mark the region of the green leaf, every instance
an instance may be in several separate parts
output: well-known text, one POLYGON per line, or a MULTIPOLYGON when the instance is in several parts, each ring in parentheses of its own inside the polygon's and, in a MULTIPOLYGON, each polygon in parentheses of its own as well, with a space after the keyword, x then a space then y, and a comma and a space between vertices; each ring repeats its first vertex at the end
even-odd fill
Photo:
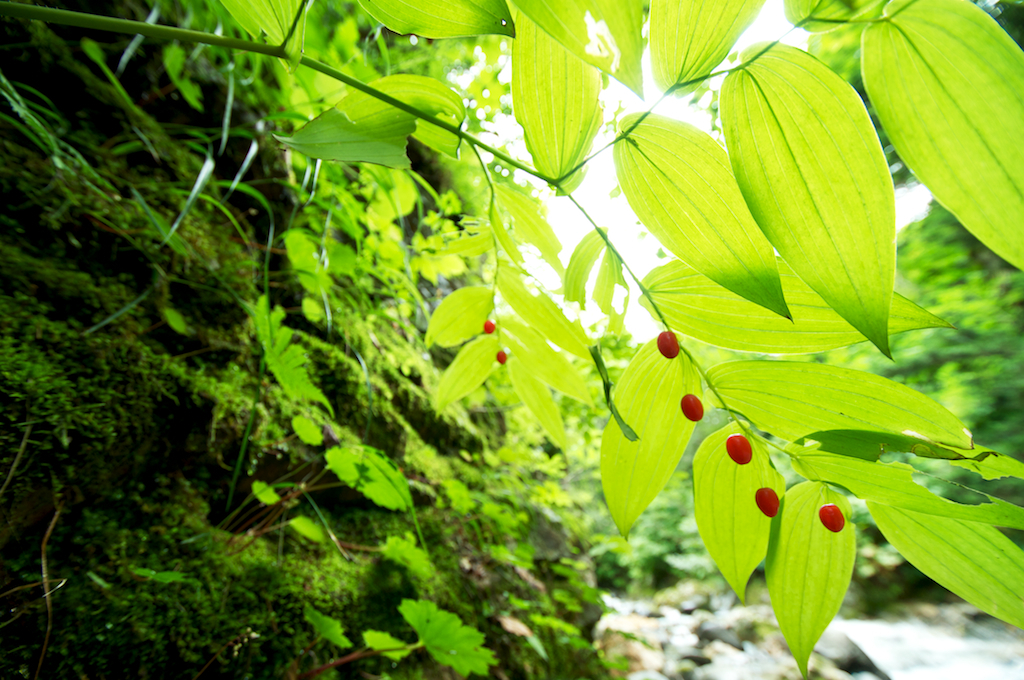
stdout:
POLYGON ((551 438, 553 442, 563 449, 567 448, 566 433, 559 409, 552 397, 547 386, 543 384, 532 375, 530 370, 520 359, 513 357, 509 362, 509 372, 513 388, 551 438))
POLYGON ((302 536, 316 543, 323 543, 327 538, 321 526, 307 516, 297 516, 290 521, 289 526, 302 536))
POLYGON ((408 482, 390 459, 374 449, 365 446, 358 449, 334 447, 328 450, 325 455, 328 468, 343 482, 363 494, 370 500, 379 506, 392 510, 407 510, 413 505, 408 482))
POLYGON ((1010 456, 994 452, 983 447, 976 447, 975 451, 981 451, 977 459, 971 460, 951 460, 950 464, 972 471, 981 476, 986 480, 990 480, 1008 477, 1013 477, 1024 479, 1024 463, 1010 456))
POLYGON ((863 22, 880 15, 886 0, 785 0, 785 16, 791 22, 810 32, 822 32, 834 30, 843 26, 844 22, 857 21, 863 22))
POLYGON ((344 634, 344 629, 340 621, 323 614, 311 606, 307 604, 304 611, 304 617, 306 621, 312 625, 318 636, 322 637, 340 648, 347 648, 352 647, 352 643, 344 634))
POLYGON ((545 338, 536 331, 510 318, 502 319, 503 336, 508 342, 514 353, 529 371, 531 375, 559 391, 585 404, 594 406, 586 383, 571 362, 564 356, 551 348, 545 338))
MULTIPOLYGON (((650 115, 632 130, 626 140, 615 145, 614 152, 617 177, 630 205, 641 221, 666 249, 694 268, 726 288, 785 317, 790 317, 783 295, 773 251, 748 210, 731 171, 728 158, 722 147, 707 134, 690 125, 657 115, 650 115)), ((620 130, 627 130, 637 122, 640 114, 631 114, 620 121, 620 130)))
MULTIPOLYGON (((602 85, 600 72, 567 50, 526 16, 521 14, 517 23, 517 35, 512 47, 512 98, 515 117, 523 128, 526 144, 537 170, 551 178, 560 178, 584 160, 603 121, 602 110, 598 100, 602 85)), ((561 183, 561 190, 566 193, 571 192, 583 181, 584 173, 582 168, 561 183)))
POLYGON ((769 593, 779 626, 803 675, 807 678, 807 662, 815 644, 839 609, 850 582, 856 554, 856 543, 850 505, 844 496, 817 482, 805 482, 790 488, 782 498, 779 512, 773 520, 765 568, 769 593), (819 517, 819 508, 828 503, 837 505, 845 517, 845 527, 836 534, 825 527, 819 517))
POLYGON ((202 91, 198 85, 183 73, 187 55, 184 48, 175 42, 164 47, 162 56, 165 69, 168 76, 189 105, 198 111, 203 113, 202 96, 202 91))
POLYGON ((632 0, 565 0, 556 3, 545 0, 520 0, 515 3, 518 9, 575 56, 616 78, 643 98, 641 60, 643 49, 641 31, 644 20, 642 3, 632 0))
POLYGON ((434 573, 434 567, 425 551, 417 547, 415 537, 408 531, 405 536, 389 535, 384 546, 381 547, 381 556, 405 567, 412 574, 421 579, 430 578, 434 573))
POLYGON ((706 437, 693 458, 694 515, 703 543, 726 579, 741 600, 745 602, 745 589, 750 576, 766 555, 772 521, 758 507, 754 497, 759 488, 772 488, 781 499, 785 491, 785 480, 771 465, 767 449, 759 438, 749 439, 753 450, 752 461, 740 466, 730 458, 726 450, 726 441, 730 435, 743 433, 734 423, 706 437))
MULTIPOLYGON (((650 39, 652 70, 655 82, 661 90, 666 91, 675 86, 710 74, 726 57, 739 37, 756 18, 765 0, 650 0, 650 39)), ((674 94, 681 95, 692 91, 698 83, 676 90, 674 94)))
POLYGON ((562 244, 551 227, 540 212, 540 207, 534 200, 522 193, 498 184, 496 191, 501 204, 511 214, 516 234, 524 241, 537 247, 542 257, 560 276, 564 276, 564 268, 559 258, 559 254, 562 249, 562 244))
POLYGON ((899 462, 888 463, 865 461, 860 459, 818 451, 809 447, 792 458, 794 469, 808 479, 829 482, 842 486, 858 497, 866 500, 936 516, 979 522, 1024 530, 1024 509, 987 494, 983 494, 990 502, 973 505, 960 504, 938 496, 914 481, 912 476, 916 471, 912 466, 899 462))
POLYGON ((795 442, 794 455, 800 455, 801 446, 816 446, 819 450, 869 461, 879 460, 880 455, 887 453, 910 453, 921 457, 936 458, 966 458, 963 455, 931 443, 925 442, 918 438, 894 433, 863 430, 831 430, 811 433, 795 442))
POLYGON ((293 228, 286 231, 283 236, 289 260, 293 270, 297 275, 299 281, 305 290, 319 297, 333 286, 333 280, 329 273, 322 265, 320 257, 320 239, 307 229, 293 228))
POLYGON ((596 230, 587 233, 579 243, 572 254, 564 278, 564 297, 566 301, 579 303, 581 309, 585 309, 586 295, 586 286, 592 269, 598 258, 607 245, 596 230))
POLYGON ((886 6, 887 20, 870 25, 864 33, 862 50, 865 87, 877 114, 899 156, 936 197, 973 234, 1012 265, 1024 270, 1024 173, 1024 82, 1024 52, 982 8, 956 0, 899 0, 886 6))
POLYGON ((176 310, 170 307, 163 307, 161 312, 168 325, 176 332, 182 335, 191 335, 189 327, 182 314, 176 310))
POLYGON ((503 250, 516 265, 522 266, 524 261, 515 241, 509 233, 499 210, 496 197, 492 194, 492 196, 489 207, 489 218, 490 224, 493 234, 503 250))
POLYGON ((483 383, 496 364, 496 354, 501 349, 497 335, 482 335, 462 347, 454 360, 443 373, 435 397, 435 409, 440 412, 449 405, 471 393, 483 383))
POLYGON ((489 667, 497 663, 493 653, 483 645, 485 637, 476 628, 464 625, 459 617, 449 612, 439 609, 434 603, 422 600, 414 600, 404 599, 398 609, 402 616, 413 628, 428 651, 435 660, 444 665, 450 666, 457 672, 464 675, 472 673, 487 675, 489 667))
MULTIPOLYGON (((722 122, 733 168, 749 209, 772 245, 802 279, 845 319, 889 357, 887 326, 895 276, 895 203, 892 181, 882 148, 864 105, 853 88, 822 63, 801 50, 777 44, 744 69, 728 75, 721 91, 722 122)), ((764 51, 765 44, 746 49, 744 57, 764 51)))
POLYGON ((385 632, 370 630, 365 630, 362 634, 366 646, 374 651, 391 650, 382 653, 383 656, 394 661, 399 661, 403 659, 413 651, 408 643, 397 639, 385 632))
POLYGON ((601 446, 601 477, 606 501, 612 516, 622 535, 626 537, 634 522, 668 482, 684 452, 695 424, 683 416, 680 405, 683 395, 700 393, 700 377, 684 353, 668 360, 658 351, 656 338, 645 344, 632 359, 614 390, 614 398, 623 418, 636 432, 640 441, 631 442, 626 439, 615 420, 610 420, 604 430, 601 446))
POLYGON ((912 564, 938 583, 989 614, 1018 627, 1024 627, 1024 555, 1014 543, 995 528, 982 524, 926 515, 869 501, 867 505, 879 529, 888 541, 912 564))
POLYGON ((610 378, 602 357, 601 352, 600 345, 596 344, 588 348, 591 354, 596 368, 602 381, 602 385, 607 405, 611 414, 619 428, 620 432, 628 442, 635 442, 639 440, 638 436, 629 424, 625 422, 618 410, 612 397, 613 384, 610 378))
POLYGON ((273 505, 281 501, 281 497, 272 486, 261 480, 255 480, 252 484, 252 492, 258 501, 266 505, 273 505))
POLYGON ((260 36, 261 31, 267 34, 268 41, 276 46, 284 43, 285 37, 290 33, 294 21, 303 4, 303 0, 221 0, 222 3, 245 30, 256 39, 260 36))
POLYGON ((622 332, 625 314, 628 308, 629 296, 629 287, 622 273, 623 262, 610 250, 606 250, 596 279, 593 296, 601 311, 609 317, 608 333, 617 334, 622 332), (625 292, 621 312, 615 310, 613 303, 615 286, 620 286, 625 292))
POLYGON ((293 330, 281 324, 285 316, 284 308, 276 306, 271 314, 266 296, 261 296, 257 303, 253 320, 267 363, 267 367, 278 381, 287 396, 298 401, 314 401, 321 404, 333 415, 333 408, 320 389, 313 384, 305 367, 307 360, 302 346, 291 344, 293 330))
MULTIPOLYGON (((704 342, 733 350, 774 354, 796 354, 818 352, 863 342, 866 338, 832 309, 780 259, 778 264, 783 292, 793 321, 786 320, 725 289, 682 262, 674 261, 653 270, 643 280, 658 307, 673 328, 704 342)), ((888 324, 890 334, 925 328, 953 328, 948 323, 898 294, 894 294, 888 324)), ((639 302, 654 314, 650 301, 643 296, 639 302)))
POLYGON ((428 0, 417 0, 398 2, 390 2, 386 0, 359 0, 359 4, 375 19, 397 34, 414 34, 427 38, 447 38, 494 34, 516 37, 516 31, 505 0, 448 0, 442 4, 428 0))
POLYGON ((303 443, 313 446, 320 446, 323 442, 323 433, 321 428, 317 426, 314 422, 303 416, 299 415, 292 418, 291 422, 292 427, 296 434, 303 443))
POLYGON ((456 346, 483 332, 483 326, 493 309, 493 289, 485 286, 467 286, 456 290, 442 300, 431 316, 424 343, 429 347, 435 344, 445 347, 456 346))
POLYGON ((820 430, 846 429, 887 431, 962 448, 973 448, 972 435, 954 415, 936 402, 908 387, 869 373, 815 363, 772 361, 744 361, 721 364, 708 371, 708 380, 716 386, 730 408, 741 412, 761 428, 791 442, 820 430))
POLYGON ((570 322, 558 306, 542 292, 538 297, 529 292, 519 275, 506 266, 498 270, 497 282, 498 288, 503 298, 523 319, 530 326, 556 345, 575 355, 585 359, 591 358, 587 347, 590 341, 578 321, 570 322))

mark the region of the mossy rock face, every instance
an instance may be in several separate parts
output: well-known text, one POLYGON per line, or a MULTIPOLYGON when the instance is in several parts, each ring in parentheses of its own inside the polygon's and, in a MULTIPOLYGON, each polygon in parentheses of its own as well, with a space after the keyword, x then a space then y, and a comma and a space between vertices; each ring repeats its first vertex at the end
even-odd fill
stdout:
MULTIPOLYGON (((281 517, 250 504, 252 515, 228 517, 226 502, 246 428, 255 407, 248 455, 234 505, 248 494, 252 479, 312 479, 323 470, 323 448, 304 445, 291 433, 291 417, 315 412, 287 397, 269 374, 260 379, 259 349, 247 311, 263 291, 258 275, 271 220, 254 197, 238 191, 222 207, 198 201, 178 228, 189 248, 159 247, 161 239, 142 204, 172 222, 203 162, 181 131, 219 129, 218 71, 206 69, 206 113, 199 115, 179 101, 153 99, 129 106, 75 46, 83 32, 3 19, 7 41, 30 43, 22 62, 0 65, 51 99, 53 116, 44 116, 60 151, 51 154, 13 127, 0 127, 0 481, 9 479, 0 497, 0 592, 6 591, 0 622, 0 678, 31 677, 52 620, 42 677, 107 678, 190 678, 209 663, 203 678, 285 678, 315 637, 303 615, 308 605, 340 620, 357 646, 363 629, 376 629, 412 642, 414 633, 395 610, 404 598, 429 599, 481 630, 499 657, 500 678, 604 677, 594 650, 554 628, 536 628, 551 660, 544 664, 524 639, 506 633, 495 618, 515 595, 543 616, 579 619, 505 561, 492 558, 483 545, 507 542, 498 529, 439 506, 442 482, 455 479, 477 490, 485 488, 482 455, 501 446, 505 425, 500 413, 433 412, 430 395, 439 373, 414 330, 359 308, 337 319, 329 336, 297 314, 287 319, 308 358, 308 369, 336 412, 333 421, 315 411, 341 445, 367 443, 396 461, 411 481, 420 527, 436 572, 419 578, 374 551, 389 538, 414 530, 408 515, 383 510, 345 486, 310 493, 345 550, 308 540, 282 524, 288 516, 315 515, 310 504, 298 499, 281 517), (39 587, 44 539, 52 618, 39 587)), ((297 200, 278 180, 289 177, 287 161, 268 136, 248 177, 273 205, 275 225, 287 224, 297 200)), ((399 678, 457 678, 421 651, 397 665, 377 657, 320 676, 357 678, 359 671, 399 678)), ((129 93, 151 92, 163 87, 159 49, 148 42, 121 79, 129 93)), ((232 139, 206 194, 221 199, 216 181, 232 179, 249 141, 232 139)), ((302 291, 286 271, 274 279, 273 303, 297 308, 302 291)), ((303 671, 346 653, 321 641, 302 662, 303 671)), ((237 121, 259 119, 262 102, 237 96, 233 115, 237 121)), ((544 532, 545 554, 561 555, 555 542, 578 543, 565 528, 544 532)), ((538 564, 537 574, 551 587, 566 588, 563 577, 538 564)), ((284 257, 272 252, 271 273, 288 268, 284 257)), ((120 54, 129 39, 108 37, 120 54)))

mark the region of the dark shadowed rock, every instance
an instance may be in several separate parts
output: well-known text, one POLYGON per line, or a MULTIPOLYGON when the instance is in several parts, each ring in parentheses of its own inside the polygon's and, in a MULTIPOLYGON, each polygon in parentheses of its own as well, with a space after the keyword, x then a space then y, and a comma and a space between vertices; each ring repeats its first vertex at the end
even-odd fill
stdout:
POLYGON ((735 632, 713 621, 706 621, 701 623, 697 630, 697 634, 702 643, 709 643, 716 640, 726 643, 737 649, 742 650, 743 646, 741 641, 735 632))
POLYGON ((890 680, 889 676, 883 671, 845 634, 830 627, 825 632, 814 648, 817 653, 834 663, 836 667, 849 673, 867 672, 876 676, 881 680, 890 680))

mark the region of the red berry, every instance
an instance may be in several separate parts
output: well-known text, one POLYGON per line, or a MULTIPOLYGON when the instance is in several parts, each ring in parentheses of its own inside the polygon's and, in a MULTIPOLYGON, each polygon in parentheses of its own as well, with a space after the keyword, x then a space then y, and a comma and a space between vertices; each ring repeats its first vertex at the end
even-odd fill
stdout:
POLYGON ((484 324, 484 331, 486 334, 490 334, 494 332, 496 325, 494 321, 490 320, 486 320, 484 324))
POLYGON ((751 461, 752 455, 752 448, 748 439, 741 434, 733 434, 727 438, 726 447, 728 454, 732 460, 738 464, 743 465, 747 464, 751 461))
POLYGON ((772 488, 759 488, 755 494, 755 500, 758 507, 767 517, 774 517, 778 513, 780 502, 777 494, 772 488))
POLYGON ((696 422, 701 420, 704 414, 703 406, 699 398, 695 395, 691 394, 686 394, 681 401, 681 408, 685 417, 692 421, 696 422))
POLYGON ((507 353, 503 350, 499 350, 496 356, 497 361, 501 364, 505 364, 507 360, 507 353))
POLYGON ((819 511, 819 517, 823 525, 829 530, 836 533, 840 532, 845 527, 845 518, 841 510, 834 504, 826 504, 821 507, 819 511))
POLYGON ((657 345, 659 350, 667 359, 672 359, 679 355, 679 346, 677 337, 672 331, 665 331, 660 333, 657 339, 657 345))

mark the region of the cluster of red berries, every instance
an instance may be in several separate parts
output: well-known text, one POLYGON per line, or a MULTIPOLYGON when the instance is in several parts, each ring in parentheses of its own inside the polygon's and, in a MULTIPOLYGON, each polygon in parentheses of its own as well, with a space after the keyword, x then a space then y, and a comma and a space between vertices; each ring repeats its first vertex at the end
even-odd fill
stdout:
MULTIPOLYGON (((703 418, 704 410, 701 400, 695 395, 691 394, 687 394, 681 398, 681 409, 685 417, 694 422, 698 422, 703 418)), ((665 331, 660 333, 657 339, 657 345, 659 350, 663 356, 669 359, 673 359, 677 357, 680 350, 677 337, 670 331, 665 331)))
MULTIPOLYGON (((484 332, 487 334, 492 334, 496 328, 496 323, 491 320, 486 320, 484 324, 484 332)), ((496 356, 496 360, 503 365, 506 363, 508 356, 504 350, 499 350, 496 356)))

